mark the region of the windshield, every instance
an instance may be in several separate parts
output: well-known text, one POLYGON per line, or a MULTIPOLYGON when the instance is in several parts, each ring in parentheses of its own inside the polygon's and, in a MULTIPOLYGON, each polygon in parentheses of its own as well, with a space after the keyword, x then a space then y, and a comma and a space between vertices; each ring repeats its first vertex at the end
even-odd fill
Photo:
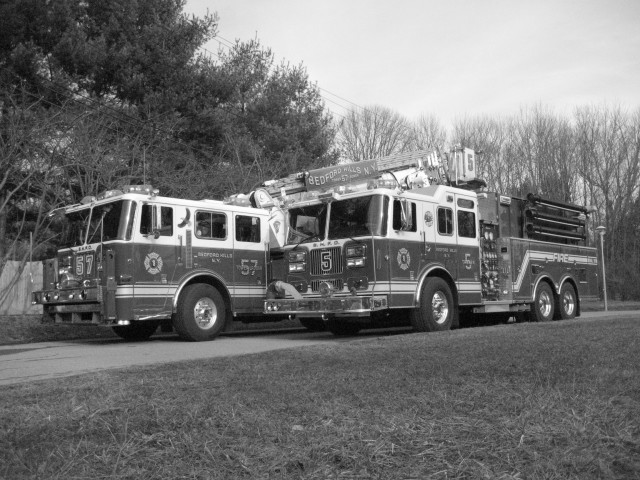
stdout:
POLYGON ((86 243, 97 243, 101 241, 122 240, 130 240, 136 203, 129 200, 121 200, 69 213, 63 219, 61 248, 66 248, 84 245, 86 243))
POLYGON ((287 242, 289 244, 302 242, 306 240, 319 239, 324 239, 324 235, 326 222, 327 204, 319 204, 289 209, 289 224, 287 242))
POLYGON ((328 239, 334 239, 375 235, 377 236, 386 235, 387 212, 388 198, 381 195, 369 195, 371 196, 360 197, 344 200, 335 201, 331 203, 329 224, 328 239))

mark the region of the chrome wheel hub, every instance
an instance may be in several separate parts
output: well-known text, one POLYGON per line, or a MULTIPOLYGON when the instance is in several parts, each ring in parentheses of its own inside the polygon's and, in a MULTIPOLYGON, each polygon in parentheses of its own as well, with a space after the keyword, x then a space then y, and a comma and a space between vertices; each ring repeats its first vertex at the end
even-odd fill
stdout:
POLYGON ((203 330, 207 330, 211 328, 215 325, 218 315, 216 306, 213 300, 207 297, 204 297, 196 302, 193 313, 195 321, 199 328, 203 330))
POLYGON ((543 317, 547 317, 551 314, 552 308, 552 304, 553 300, 547 291, 542 291, 539 297, 538 304, 538 308, 543 317))
POLYGON ((447 299, 443 292, 438 291, 433 295, 432 302, 432 309, 433 317, 437 324, 441 324, 445 323, 448 317, 449 307, 447 299))
POLYGON ((572 293, 568 291, 565 291, 562 298, 563 308, 565 314, 570 316, 574 313, 576 306, 575 299, 572 293))

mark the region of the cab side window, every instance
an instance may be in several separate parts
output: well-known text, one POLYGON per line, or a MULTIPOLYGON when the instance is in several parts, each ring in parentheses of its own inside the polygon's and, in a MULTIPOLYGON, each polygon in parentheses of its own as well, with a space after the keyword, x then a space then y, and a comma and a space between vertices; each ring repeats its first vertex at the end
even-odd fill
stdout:
POLYGON ((473 212, 458 210, 458 235, 461 237, 475 238, 476 236, 475 213, 473 212))
POLYGON ((160 206, 160 220, 159 224, 158 229, 160 236, 173 236, 173 207, 160 206))
POLYGON ((438 233, 442 235, 453 235, 453 210, 449 208, 442 208, 442 207, 438 209, 437 217, 438 215, 438 233))
POLYGON ((152 205, 144 204, 143 203, 141 211, 140 234, 147 235, 152 233, 153 225, 153 210, 152 205))
POLYGON ((251 216, 237 215, 236 218, 236 241, 258 243, 261 241, 260 236, 260 218, 251 216))
MULTIPOLYGON (((402 230, 402 208, 401 201, 397 199, 394 199, 393 206, 393 226, 392 226, 394 230, 402 230)), ((405 231, 417 232, 417 214, 416 203, 410 202, 412 218, 413 222, 410 229, 405 231)))
POLYGON ((222 240, 226 238, 227 226, 227 220, 225 215, 221 213, 202 211, 196 211, 196 223, 195 236, 199 238, 217 240, 222 240))
POLYGON ((140 233, 144 235, 148 235, 157 233, 160 236, 173 236, 173 207, 145 204, 141 208, 141 214, 140 233))

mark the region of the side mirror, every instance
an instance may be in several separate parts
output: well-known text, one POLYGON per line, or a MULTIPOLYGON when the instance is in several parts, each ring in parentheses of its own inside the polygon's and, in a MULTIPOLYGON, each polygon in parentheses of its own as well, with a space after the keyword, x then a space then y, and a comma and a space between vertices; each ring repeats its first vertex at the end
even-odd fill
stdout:
POLYGON ((409 231, 413 230, 413 219, 412 204, 406 199, 404 198, 400 200, 401 210, 401 231, 409 231))

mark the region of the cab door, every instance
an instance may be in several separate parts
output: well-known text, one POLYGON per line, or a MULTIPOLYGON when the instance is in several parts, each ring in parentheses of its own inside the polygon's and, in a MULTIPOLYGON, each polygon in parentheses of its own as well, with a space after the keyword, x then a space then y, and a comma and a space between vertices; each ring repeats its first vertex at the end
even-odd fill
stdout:
POLYGON ((389 288, 390 292, 389 303, 390 307, 405 307, 414 305, 415 291, 416 282, 424 263, 424 226, 422 221, 423 215, 422 202, 409 198, 392 198, 390 227, 388 235, 388 245, 387 262, 389 266, 389 288))
POLYGON ((134 243, 132 263, 131 293, 133 300, 134 319, 170 318, 172 310, 172 298, 175 291, 176 254, 177 230, 175 210, 174 206, 151 203, 142 203, 140 211, 140 221, 138 229, 134 236, 134 243))
POLYGON ((476 304, 481 302, 480 261, 479 234, 477 208, 477 199, 475 195, 467 195, 456 193, 454 209, 455 213, 455 222, 454 235, 457 245, 456 265, 457 271, 457 282, 460 304, 476 304))
POLYGON ((233 279, 233 311, 240 313, 252 313, 261 312, 266 290, 266 251, 268 243, 268 222, 266 217, 249 213, 233 213, 233 279))

